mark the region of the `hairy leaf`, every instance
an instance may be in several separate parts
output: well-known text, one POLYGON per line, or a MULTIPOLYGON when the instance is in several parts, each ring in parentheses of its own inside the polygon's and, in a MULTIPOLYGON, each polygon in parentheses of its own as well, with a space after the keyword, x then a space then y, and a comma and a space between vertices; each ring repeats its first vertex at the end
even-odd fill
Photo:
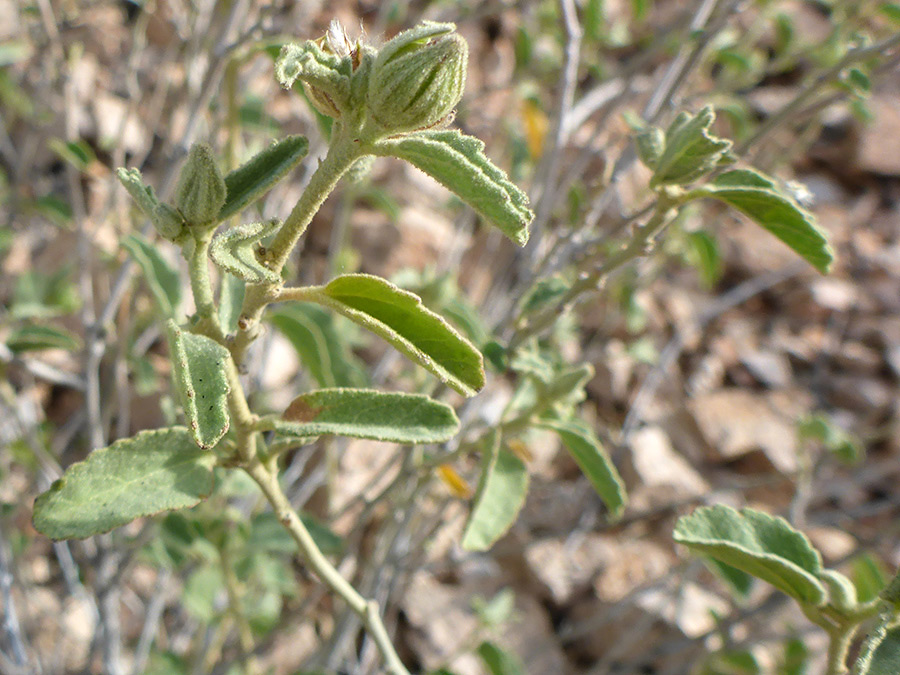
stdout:
POLYGON ((528 206, 528 197, 507 176, 485 156, 483 142, 454 130, 420 131, 419 132, 381 141, 374 146, 374 153, 383 156, 395 156, 409 162, 432 177, 453 192, 518 245, 524 245, 528 239, 528 227, 534 215, 528 206))
POLYGON ((709 130, 715 119, 715 113, 712 106, 707 106, 695 115, 684 112, 680 113, 665 132, 665 146, 656 163, 655 171, 650 183, 651 187, 667 184, 674 185, 684 185, 694 181, 713 170, 725 156, 732 143, 728 140, 709 135, 709 130))
POLYGON ((131 234, 124 238, 121 245, 125 248, 141 269, 149 288, 163 315, 168 318, 175 316, 181 303, 181 281, 177 272, 162 256, 158 249, 141 236, 137 234, 131 234))
POLYGON ((818 226, 813 215, 802 208, 793 200, 783 194, 772 180, 759 172, 747 169, 726 171, 706 187, 710 197, 723 201, 748 216, 787 245, 822 273, 827 272, 833 260, 833 252, 825 235, 818 226))
POLYGON ((485 451, 482 474, 476 493, 475 500, 463 536, 461 544, 466 551, 483 551, 489 549, 514 523, 525 501, 529 482, 529 475, 527 467, 517 456, 501 447, 499 442, 494 442, 485 451))
POLYGON ((576 420, 561 421, 557 420, 541 420, 536 426, 552 430, 558 433, 566 448, 606 505, 613 519, 620 517, 625 506, 627 497, 624 484, 617 470, 595 434, 586 425, 576 420))
POLYGON ((362 362, 352 354, 346 339, 337 328, 334 315, 321 307, 307 303, 295 303, 281 307, 270 316, 271 321, 288 339, 297 351, 305 367, 321 387, 352 387, 365 386, 367 380, 362 362))
POLYGON ((159 201, 152 188, 144 183, 141 172, 137 169, 118 168, 116 172, 118 178, 129 194, 147 218, 152 217, 159 203, 159 201))
POLYGON ((750 509, 738 511, 723 505, 697 508, 693 513, 678 520, 674 533, 674 539, 697 552, 711 557, 766 581, 790 596, 802 602, 819 605, 826 600, 826 590, 819 578, 822 571, 821 555, 812 545, 806 536, 793 528, 783 519, 750 509))
POLYGON ((82 538, 108 531, 141 517, 162 511, 192 507, 212 491, 215 456, 197 447, 187 429, 180 426, 166 429, 140 432, 133 437, 117 441, 108 447, 92 452, 85 461, 69 466, 63 477, 35 500, 33 520, 35 528, 52 539, 82 538))
POLYGON ((338 312, 388 341, 399 351, 463 395, 472 396, 485 385, 482 355, 474 346, 449 325, 442 317, 426 308, 415 294, 400 289, 380 277, 361 274, 339 276, 308 298, 338 312))
POLYGON ((280 419, 275 424, 275 429, 306 437, 330 434, 400 443, 434 443, 448 440, 458 431, 459 423, 454 411, 447 405, 419 394, 392 393, 361 389, 334 388, 313 391, 295 398, 280 419))
POLYGON ((216 236, 212 241, 209 251, 210 256, 215 263, 235 276, 249 283, 278 282, 280 278, 278 274, 261 263, 255 255, 261 240, 275 232, 280 226, 280 221, 273 219, 272 220, 242 225, 228 229, 216 236))
POLYGON ((207 449, 214 447, 229 429, 229 416, 227 406, 229 387, 225 373, 226 361, 231 357, 225 348, 209 338, 183 331, 170 319, 167 326, 175 383, 180 395, 185 414, 193 437, 198 446, 207 449))
POLYGON ((220 322, 226 333, 234 332, 237 328, 245 292, 245 282, 241 279, 232 275, 223 275, 220 285, 219 303, 218 312, 220 322))
POLYGON ((900 671, 900 626, 887 627, 883 622, 869 637, 855 667, 855 675, 897 675, 900 671))
POLYGON ((220 222, 234 215, 259 198, 269 190, 302 160, 308 150, 308 141, 304 136, 294 135, 277 141, 225 176, 226 200, 218 215, 220 222))

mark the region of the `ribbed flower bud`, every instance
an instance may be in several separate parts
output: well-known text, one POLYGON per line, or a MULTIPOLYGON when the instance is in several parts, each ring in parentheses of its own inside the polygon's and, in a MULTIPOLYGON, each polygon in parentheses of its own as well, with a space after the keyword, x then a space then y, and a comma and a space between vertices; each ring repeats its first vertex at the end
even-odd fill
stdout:
POLYGON ((188 225, 197 226, 207 225, 217 221, 218 214, 226 199, 226 186, 223 176, 216 163, 211 149, 207 144, 197 143, 191 147, 187 160, 180 174, 175 196, 175 203, 188 225))
POLYGON ((467 63, 467 46, 465 40, 455 32, 455 25, 450 23, 425 22, 419 26, 399 34, 380 49, 373 64, 369 82, 367 100, 370 117, 388 133, 399 133, 432 127, 450 115, 463 94, 467 63))

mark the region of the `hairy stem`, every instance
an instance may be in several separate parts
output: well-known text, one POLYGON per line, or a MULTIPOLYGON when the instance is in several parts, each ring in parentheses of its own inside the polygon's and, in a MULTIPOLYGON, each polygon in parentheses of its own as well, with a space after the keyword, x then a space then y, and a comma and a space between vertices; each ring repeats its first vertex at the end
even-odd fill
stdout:
POLYGON ((653 239, 673 217, 673 210, 678 204, 680 200, 661 194, 651 217, 643 226, 639 227, 627 245, 607 259, 602 265, 580 277, 558 301, 538 314, 527 324, 515 332, 510 340, 508 349, 511 353, 528 339, 540 333, 555 323, 572 302, 585 293, 596 289, 601 280, 630 261, 646 254, 653 239))
MULTIPOLYGON (((256 336, 258 323, 266 306, 273 301, 290 298, 279 293, 280 284, 256 284, 248 287, 239 323, 238 335, 231 341, 226 338, 219 322, 210 281, 207 257, 212 235, 211 231, 197 234, 185 245, 184 254, 188 261, 191 283, 199 320, 194 330, 226 346, 231 354, 225 365, 229 387, 228 405, 241 467, 258 483, 281 522, 295 540, 305 560, 314 573, 357 614, 381 652, 390 675, 410 675, 396 652, 381 618, 377 603, 363 597, 324 556, 292 507, 280 486, 275 465, 262 463, 257 450, 257 432, 260 428, 258 417, 251 412, 240 378, 238 365, 242 362, 246 349, 256 336)), ((340 178, 362 153, 356 143, 338 131, 327 155, 313 175, 309 184, 270 247, 268 258, 270 267, 280 272, 296 243, 340 178)), ((236 581, 234 577, 225 579, 240 634, 242 650, 252 649, 252 638, 240 618, 236 581)), ((319 290, 313 286, 309 289, 293 289, 299 293, 319 290)))
POLYGON ((315 543, 311 535, 291 506, 281 487, 275 474, 256 460, 244 469, 258 484, 273 507, 280 522, 288 531, 297 544, 308 566, 330 590, 341 597, 357 615, 375 642, 384 659, 388 672, 392 675, 410 675, 405 667, 397 654, 381 618, 378 604, 374 601, 366 600, 338 571, 326 558, 315 543))
MULTIPOLYGON (((334 138, 326 156, 320 163, 300 198, 271 243, 266 256, 269 267, 279 274, 286 263, 296 243, 303 234, 314 216, 344 174, 357 159, 365 154, 356 140, 336 125, 334 138)), ((239 329, 232 346, 232 353, 237 364, 241 364, 246 349, 258 334, 258 326, 265 306, 275 300, 278 284, 253 284, 247 287, 239 321, 239 329)))
POLYGON ((220 342, 225 338, 219 323, 213 296, 212 286, 210 280, 208 264, 208 253, 213 231, 210 229, 203 232, 195 233, 194 237, 188 240, 184 247, 183 252, 188 264, 190 281, 199 320, 197 330, 220 342))

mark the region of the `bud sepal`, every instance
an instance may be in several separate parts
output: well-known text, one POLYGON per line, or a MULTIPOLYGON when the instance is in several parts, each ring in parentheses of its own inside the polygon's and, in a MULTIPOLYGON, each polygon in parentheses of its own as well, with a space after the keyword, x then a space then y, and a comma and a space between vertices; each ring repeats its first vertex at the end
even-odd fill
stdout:
POLYGON ((217 224, 219 213, 226 200, 227 191, 224 178, 216 163, 210 146, 204 143, 196 143, 191 148, 186 162, 180 174, 175 197, 175 205, 189 226, 203 227, 217 224))
POLYGON ((369 80, 367 103, 369 116, 378 128, 388 135, 432 128, 449 119, 462 96, 465 83, 468 52, 465 40, 456 32, 454 23, 427 22, 401 33, 384 45, 375 56, 369 80))

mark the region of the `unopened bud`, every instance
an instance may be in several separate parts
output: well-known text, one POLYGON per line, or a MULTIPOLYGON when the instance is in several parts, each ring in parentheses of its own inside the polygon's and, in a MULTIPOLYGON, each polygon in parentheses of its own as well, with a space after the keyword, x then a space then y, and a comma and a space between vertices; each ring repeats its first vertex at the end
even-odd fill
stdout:
POLYGON ((226 199, 226 187, 224 179, 215 161, 211 148, 205 143, 196 143, 191 148, 186 162, 180 174, 175 199, 175 204, 187 223, 194 226, 205 225, 217 222, 218 214, 226 199))
POLYGON ((151 216, 151 220, 158 233, 163 237, 170 240, 174 240, 181 235, 184 230, 185 224, 184 220, 179 212, 174 208, 165 203, 159 203, 154 210, 151 216))
POLYGON ((276 65, 276 76, 284 87, 290 88, 297 79, 301 80, 306 94, 312 105, 322 114, 337 119, 348 113, 351 106, 351 77, 360 64, 365 48, 359 41, 352 43, 342 25, 333 19, 325 36, 299 44, 288 44, 283 47, 276 65))
POLYGON ((160 202, 151 187, 143 183, 143 179, 139 170, 121 168, 116 171, 118 177, 141 210, 151 221, 159 234, 166 239, 174 240, 182 233, 184 226, 184 220, 176 210, 167 204, 160 202))
POLYGON ((367 100, 370 115, 378 125, 388 133, 399 133, 432 127, 448 117, 461 98, 464 88, 467 63, 467 46, 465 40, 455 32, 455 25, 448 23, 425 22, 419 26, 399 34, 380 49, 373 64, 369 84, 367 100))

